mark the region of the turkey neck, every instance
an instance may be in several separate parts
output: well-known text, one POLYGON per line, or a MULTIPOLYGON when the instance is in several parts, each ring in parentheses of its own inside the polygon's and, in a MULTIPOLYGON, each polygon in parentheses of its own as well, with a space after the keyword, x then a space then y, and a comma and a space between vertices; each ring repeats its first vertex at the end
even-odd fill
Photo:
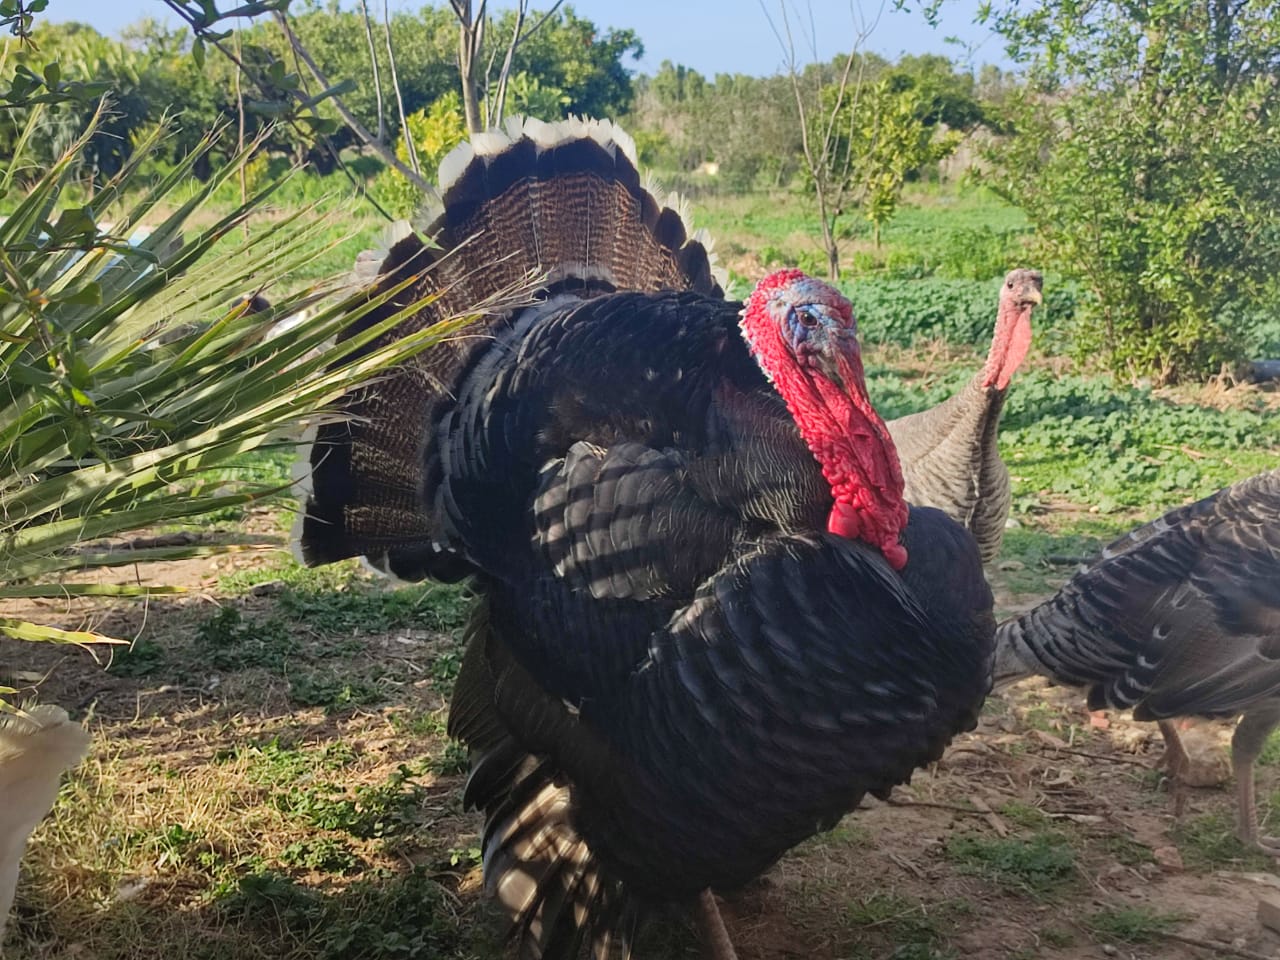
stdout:
POLYGON ((865 394, 863 370, 855 348, 839 354, 836 362, 839 384, 818 372, 813 366, 804 367, 793 361, 772 372, 775 387, 784 400, 804 440, 819 463, 835 500, 828 520, 828 532, 852 539, 861 539, 879 548, 894 569, 902 569, 908 558, 898 539, 907 520, 908 509, 903 496, 903 480, 899 460, 885 425, 865 394))
POLYGON ((981 375, 981 384, 983 388, 1003 391, 1007 389, 1014 373, 1025 358, 1032 338, 1031 319, 1033 306, 1029 304, 1020 305, 1011 297, 1002 296, 1000 303, 992 345, 981 375))

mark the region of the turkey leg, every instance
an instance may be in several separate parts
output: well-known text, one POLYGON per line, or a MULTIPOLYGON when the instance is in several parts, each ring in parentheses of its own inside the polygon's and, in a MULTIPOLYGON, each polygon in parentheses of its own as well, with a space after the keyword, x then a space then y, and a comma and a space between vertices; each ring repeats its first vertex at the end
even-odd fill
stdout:
POLYGON ((1280 701, 1267 701, 1246 712, 1238 724, 1232 740, 1232 761, 1237 793, 1237 836, 1243 844, 1272 856, 1280 857, 1280 838, 1259 835, 1254 782, 1254 763, 1271 731, 1280 723, 1280 701))
POLYGON ((701 892, 698 902, 697 913, 704 940, 708 943, 712 960, 737 960, 737 956, 723 921, 713 892, 708 888, 701 892))
POLYGON ((1167 719, 1158 720, 1158 726, 1165 742, 1165 751, 1156 766, 1165 768, 1169 776, 1174 803, 1174 817, 1180 819, 1185 809, 1186 791, 1181 776, 1190 764, 1190 760, 1174 722, 1167 719))

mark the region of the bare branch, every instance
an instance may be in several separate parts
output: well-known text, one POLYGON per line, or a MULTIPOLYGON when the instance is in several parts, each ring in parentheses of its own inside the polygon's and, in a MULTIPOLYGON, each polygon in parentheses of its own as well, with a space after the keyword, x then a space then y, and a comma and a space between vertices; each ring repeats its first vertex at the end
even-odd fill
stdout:
POLYGON ((490 115, 492 124, 496 126, 501 123, 505 108, 506 94, 515 51, 521 39, 521 32, 527 11, 527 0, 519 0, 516 11, 516 19, 510 43, 508 45, 503 65, 499 77, 492 110, 490 115))
MULTIPOLYGON (((329 98, 344 122, 361 141, 375 152, 383 161, 397 170, 416 187, 424 192, 430 190, 430 186, 419 173, 404 164, 384 142, 378 140, 347 108, 340 97, 334 96, 329 98)), ((286 15, 276 11, 275 16, 295 55, 305 64, 317 83, 327 89, 330 85, 322 72, 296 36, 289 24, 286 15)))
POLYGON ((839 126, 844 115, 855 113, 866 80, 867 58, 860 52, 883 14, 885 0, 881 0, 879 8, 873 20, 860 19, 852 4, 850 8, 857 27, 852 48, 845 58, 835 90, 834 100, 828 108, 823 106, 824 69, 818 63, 816 24, 811 5, 807 6, 807 22, 814 81, 811 109, 807 102, 787 0, 779 0, 781 27, 770 14, 764 0, 759 0, 762 11, 783 51, 799 116, 802 152, 813 183, 830 279, 839 279, 839 254, 836 224, 847 204, 852 186, 850 174, 854 164, 852 138, 841 134, 839 126))
POLYGON ((378 64, 371 23, 368 10, 367 0, 360 0, 360 4, 371 60, 377 114, 378 126, 376 137, 380 142, 385 141, 386 131, 382 89, 380 77, 380 69, 378 64))
POLYGON ((483 37, 486 19, 486 0, 480 1, 473 17, 471 0, 449 0, 460 25, 459 48, 459 67, 467 126, 470 133, 482 132, 484 128, 480 114, 480 86, 476 62, 483 45, 483 37))
POLYGON ((401 89, 398 80, 398 74, 389 19, 388 0, 383 0, 383 17, 386 43, 392 84, 396 97, 401 130, 405 140, 407 153, 411 166, 415 173, 421 174, 421 166, 414 140, 408 125, 401 89))

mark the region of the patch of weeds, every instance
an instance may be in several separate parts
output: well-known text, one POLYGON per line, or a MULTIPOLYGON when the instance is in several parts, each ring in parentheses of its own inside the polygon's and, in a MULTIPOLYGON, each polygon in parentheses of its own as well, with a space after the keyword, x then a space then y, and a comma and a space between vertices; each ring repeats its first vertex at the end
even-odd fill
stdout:
POLYGON ((342 635, 379 633, 405 627, 445 632, 459 628, 464 624, 470 602, 464 587, 452 585, 428 584, 391 589, 381 580, 363 571, 354 562, 308 569, 288 559, 278 564, 237 572, 222 578, 219 585, 230 594, 246 592, 259 583, 281 581, 284 586, 278 598, 279 609, 292 621, 305 621, 319 633, 342 635))
POLYGON ((444 650, 432 662, 430 668, 432 686, 439 692, 447 694, 451 692, 460 668, 463 654, 461 650, 444 650))
POLYGON ((114 650, 108 672, 121 677, 138 678, 148 676, 155 672, 165 661, 165 650, 156 642, 148 638, 139 638, 126 648, 119 648, 118 653, 114 650))
POLYGON ((1039 829, 1046 826, 1050 822, 1050 818, 1038 807, 1017 801, 1010 801, 999 808, 999 814, 1019 826, 1031 829, 1039 829))
POLYGON ((286 624, 278 619, 258 620, 245 620, 239 610, 232 606, 225 606, 197 627, 195 641, 205 663, 213 668, 231 670, 258 667, 280 671, 299 648, 298 642, 292 637, 286 624))
POLYGON ((1232 821, 1220 813, 1212 813, 1197 817, 1185 819, 1172 830, 1172 835, 1186 864, 1192 868, 1211 869, 1226 865, 1242 866, 1252 869, 1267 869, 1274 866, 1274 861, 1260 853, 1248 849, 1236 838, 1232 821))
POLYGON ((377 703, 383 699, 383 694, 375 684, 364 678, 339 675, 335 673, 310 672, 298 674, 290 678, 289 697, 298 706, 319 706, 330 712, 377 703))
POLYGON ((1149 847, 1125 836, 1117 835, 1108 835, 1101 842, 1102 848, 1119 863, 1128 866, 1139 866, 1145 863, 1151 863, 1155 862, 1154 854, 1149 847))
POLYGON ((1041 941, 1048 946, 1058 948, 1074 947, 1075 939, 1071 932, 1057 927, 1045 927, 1039 934, 1041 941))
POLYGON ((1075 873, 1075 852, 1063 835, 1045 830, 1028 840, 1015 838, 993 839, 971 835, 952 837, 946 844, 946 854, 962 871, 983 876, 1007 888, 1037 897, 1043 897, 1054 892, 1069 881, 1075 873))
POLYGON ((468 868, 479 865, 482 861, 483 853, 479 847, 468 847, 466 848, 453 848, 448 851, 447 860, 449 866, 453 868, 468 868))
POLYGON ((431 759, 429 763, 429 769, 438 774, 445 775, 458 775, 466 773, 469 767, 468 752, 466 747, 458 741, 450 740, 440 755, 431 759))
POLYGON ((394 837, 407 833, 419 825, 418 812, 424 795, 423 788, 412 779, 418 774, 406 765, 402 765, 381 784, 359 786, 351 794, 338 784, 320 784, 307 789, 275 794, 272 802, 281 812, 319 829, 344 832, 361 839, 394 837))
POLYGON ((290 843, 280 853, 279 860, 282 865, 296 867, 325 873, 342 874, 359 873, 364 867, 364 863, 345 841, 326 837, 319 837, 290 843))
POLYGON ((1271 732, 1255 762, 1260 765, 1269 766, 1280 764, 1280 730, 1271 732))
POLYGON ((426 711, 400 710, 387 716, 392 728, 399 735, 412 737, 442 737, 446 735, 447 723, 444 711, 426 711))
POLYGON ((946 960, 957 955, 943 941, 959 916, 973 912, 971 905, 964 901, 923 902, 892 892, 876 892, 856 900, 845 909, 844 920, 860 932, 875 932, 894 945, 888 956, 897 960, 946 960))
POLYGON ((219 908, 227 917, 269 930, 298 945, 306 944, 309 956, 322 960, 432 960, 456 954, 463 945, 460 931, 443 889, 419 867, 408 873, 394 876, 383 873, 352 884, 336 894, 324 895, 273 872, 258 872, 241 877, 236 889, 219 902, 219 908))
POLYGON ((1187 919, 1184 915, 1160 912, 1147 907, 1104 908, 1083 919, 1082 923, 1099 943, 1145 943, 1160 939, 1161 934, 1171 931, 1174 926, 1187 919))
POLYGON ((1056 733, 1061 732, 1063 725, 1060 713, 1055 707, 1044 703, 1039 703, 1031 706, 1024 713, 1022 718, 1023 722, 1027 727, 1049 733, 1056 733))

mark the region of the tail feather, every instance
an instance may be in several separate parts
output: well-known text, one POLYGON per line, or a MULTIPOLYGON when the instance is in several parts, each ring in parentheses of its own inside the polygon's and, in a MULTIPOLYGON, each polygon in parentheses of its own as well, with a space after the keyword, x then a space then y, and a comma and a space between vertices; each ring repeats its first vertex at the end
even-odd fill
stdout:
POLYGON ((489 630, 486 604, 480 601, 468 626, 469 641, 454 691, 448 730, 469 745, 471 766, 463 805, 482 809, 486 815, 482 844, 485 885, 509 914, 520 957, 530 960, 575 960, 587 942, 597 960, 628 955, 638 911, 621 883, 612 875, 574 823, 574 787, 554 760, 534 754, 554 742, 572 751, 594 749, 577 744, 576 724, 562 704, 532 688, 532 683, 489 630), (503 718, 506 714, 523 717, 519 730, 514 732, 503 718))
MULTIPOLYGON (((485 349, 495 330, 528 302, 531 282, 542 296, 564 291, 586 296, 617 290, 694 290, 718 297, 723 283, 704 238, 690 236, 682 210, 665 206, 641 184, 633 140, 609 121, 571 120, 553 124, 513 117, 503 129, 477 135, 451 152, 439 166, 440 195, 417 220, 421 232, 400 228, 369 289, 375 295, 413 277, 411 285, 352 326, 349 337, 421 300, 416 312, 369 348, 489 304, 493 307, 460 335, 422 354, 375 385, 352 392, 343 402, 344 420, 319 427, 307 454, 310 491, 297 533, 302 560, 311 565, 362 555, 379 568, 405 579, 459 579, 470 568, 449 552, 446 537, 425 506, 423 462, 435 426, 477 353, 485 349)), ((357 277, 372 273, 372 259, 362 255, 356 266, 357 277)))

